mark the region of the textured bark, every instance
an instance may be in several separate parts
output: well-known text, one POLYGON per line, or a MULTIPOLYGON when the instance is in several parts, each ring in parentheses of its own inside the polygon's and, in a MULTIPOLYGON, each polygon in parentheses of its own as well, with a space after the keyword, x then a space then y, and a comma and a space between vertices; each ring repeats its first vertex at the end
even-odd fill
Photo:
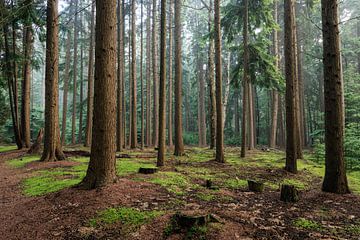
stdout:
POLYGON ((143 149, 145 144, 144 141, 145 136, 143 135, 145 134, 144 129, 144 120, 145 116, 144 107, 144 88, 143 69, 143 1, 141 1, 141 27, 140 31, 141 35, 140 37, 141 41, 140 46, 140 70, 141 88, 141 149, 143 149))
MULTIPOLYGON (((359 40, 360 38, 360 20, 358 20, 357 25, 357 36, 359 40)), ((360 75, 360 50, 357 55, 358 67, 358 72, 360 75)))
POLYGON ((283 102, 282 97, 283 96, 279 95, 278 108, 279 109, 278 116, 278 136, 277 145, 281 147, 281 148, 285 148, 285 141, 286 143, 285 136, 284 121, 283 106, 283 102))
POLYGON ((249 85, 249 94, 248 101, 249 105, 248 118, 248 122, 249 136, 248 134, 249 140, 248 150, 252 150, 255 148, 256 136, 256 128, 255 107, 255 101, 256 93, 254 87, 250 82, 249 85))
POLYGON ((153 122, 152 120, 153 126, 153 131, 152 140, 154 145, 158 147, 158 142, 159 112, 158 105, 159 107, 158 88, 159 77, 158 74, 158 63, 157 36, 157 1, 153 0, 153 10, 152 8, 153 16, 152 41, 152 51, 153 83, 153 122))
MULTIPOLYGON (((215 148, 216 136, 216 94, 215 90, 214 61, 214 38, 212 37, 211 36, 209 44, 208 57, 208 78, 209 84, 208 82, 210 112, 209 114, 210 118, 209 125, 210 123, 210 149, 214 149, 215 148)), ((209 33, 212 32, 213 20, 213 4, 212 0, 210 0, 209 8, 208 25, 208 29, 209 33)))
POLYGON ((78 71, 77 67, 78 59, 78 12, 77 14, 78 8, 78 0, 75 0, 75 5, 74 12, 75 10, 74 27, 74 45, 73 66, 73 96, 72 107, 73 105, 72 112, 72 130, 71 134, 72 138, 71 142, 73 145, 76 144, 76 123, 77 93, 77 79, 78 71))
POLYGON ((234 97, 234 132, 236 136, 240 135, 240 118, 239 109, 239 105, 240 89, 239 88, 235 88, 234 97))
POLYGON ((247 127, 247 122, 248 124, 247 118, 249 110, 249 59, 248 38, 248 0, 244 0, 245 8, 243 19, 244 17, 243 26, 243 34, 244 42, 243 40, 244 50, 244 55, 243 57, 244 61, 243 82, 243 102, 242 123, 242 135, 241 152, 241 156, 242 158, 246 157, 246 153, 247 127))
POLYGON ((94 115, 93 139, 91 149, 91 155, 87 173, 80 186, 88 189, 100 187, 112 183, 116 180, 116 160, 115 156, 116 148, 116 133, 114 130, 116 126, 116 87, 116 65, 116 0, 96 0, 96 7, 97 11, 96 18, 95 70, 94 115))
MULTIPOLYGON (((32 32, 32 27, 30 23, 28 27, 27 25, 24 30, 25 34, 24 41, 24 62, 23 71, 22 94, 21 118, 22 135, 24 147, 29 148, 31 143, 30 144, 31 139, 30 126, 30 101, 31 79, 31 60, 33 43, 32 32)), ((32 5, 32 0, 26 3, 32 5)))
POLYGON ((53 161, 64 160, 65 156, 62 150, 60 139, 58 103, 58 69, 59 61, 58 38, 59 21, 58 14, 58 0, 47 0, 47 22, 46 27, 47 31, 46 36, 46 57, 45 92, 46 96, 45 103, 45 123, 44 144, 44 148, 41 160, 46 162, 53 161))
MULTIPOLYGON (((83 92, 84 84, 83 79, 84 61, 83 62, 84 56, 84 44, 81 44, 80 49, 80 92, 79 117, 79 124, 78 143, 81 144, 83 139, 82 135, 83 129, 83 99, 84 95, 83 92)), ((80 26, 82 30, 83 28, 83 13, 81 13, 80 18, 80 26)), ((81 39, 83 39, 83 33, 81 30, 81 39)), ((80 3, 80 8, 82 7, 80 3)))
POLYGON ((323 182, 322 191, 331 192, 341 194, 350 193, 349 189, 346 174, 344 154, 344 125, 345 121, 344 112, 344 95, 342 69, 340 43, 338 4, 337 0, 321 0, 322 12, 322 17, 323 47, 324 77, 325 103, 325 177, 323 182))
POLYGON ((169 55, 168 59, 169 63, 168 78, 168 125, 167 123, 168 129, 168 144, 171 149, 173 146, 173 72, 173 21, 173 0, 170 0, 169 5, 169 15, 168 19, 169 25, 169 48, 168 46, 169 51, 169 55))
POLYGON ((159 139, 159 146, 157 160, 157 166, 159 167, 164 166, 165 157, 166 151, 166 133, 165 135, 166 129, 166 0, 162 0, 161 3, 160 39, 160 77, 159 100, 159 135, 158 133, 159 139))
POLYGON ((130 147, 131 143, 131 139, 132 135, 131 133, 132 129, 131 124, 132 126, 132 120, 131 122, 132 116, 132 72, 132 67, 131 56, 132 58, 131 51, 132 47, 131 42, 131 29, 132 25, 131 20, 131 13, 133 12, 129 12, 128 27, 129 25, 128 34, 129 38, 128 45, 128 73, 129 79, 128 83, 129 99, 129 110, 128 133, 128 140, 126 144, 130 147))
POLYGON ((70 77, 70 62, 71 54, 70 50, 71 46, 71 33, 72 32, 68 31, 66 42, 65 66, 64 78, 63 89, 63 100, 62 119, 62 124, 61 143, 63 145, 65 145, 66 141, 66 125, 67 119, 68 99, 69 77, 70 77))
POLYGON ((175 86, 174 90, 175 100, 175 117, 174 115, 175 121, 175 150, 174 155, 179 156, 184 155, 183 132, 182 106, 182 46, 182 36, 181 32, 182 32, 181 20, 182 0, 175 0, 175 31, 174 35, 175 39, 175 86))
POLYGON ((206 140, 206 121, 205 100, 205 74, 203 68, 202 57, 200 54, 198 61, 198 80, 199 84, 198 109, 198 123, 199 141, 199 145, 200 147, 204 147, 207 145, 206 140))
POLYGON ((216 139, 216 161, 221 163, 225 163, 224 153, 224 149, 223 116, 222 81, 222 62, 221 55, 222 51, 221 40, 221 30, 220 7, 220 0, 214 0, 214 21, 215 29, 214 27, 215 39, 215 50, 216 86, 216 104, 217 116, 216 139))
POLYGON ((132 53, 131 62, 131 100, 132 104, 131 117, 131 131, 130 129, 131 141, 130 148, 132 149, 136 148, 138 143, 137 140, 137 81, 136 72, 137 74, 136 67, 136 0, 132 0, 131 9, 132 14, 131 23, 132 28, 131 31, 131 55, 132 53))
POLYGON ((146 146, 152 146, 151 127, 151 26, 150 28, 151 22, 150 23, 151 15, 151 6, 148 2, 147 9, 146 31, 146 85, 146 146))
POLYGON ((95 4, 93 1, 91 11, 90 36, 89 58, 88 69, 88 81, 87 102, 87 116, 86 123, 85 142, 85 146, 89 147, 91 145, 92 135, 92 130, 93 110, 93 106, 94 84, 94 73, 93 69, 94 63, 94 55, 95 33, 95 4))
POLYGON ((223 107, 223 126, 225 127, 226 120, 228 108, 230 92, 231 68, 231 52, 228 52, 226 68, 226 79, 224 96, 223 107))
POLYGON ((297 172, 297 143, 298 145, 297 138, 296 111, 296 102, 295 98, 296 90, 296 79, 295 48, 294 50, 295 42, 295 33, 293 28, 295 21, 293 12, 294 8, 293 9, 294 1, 292 0, 284 0, 284 13, 285 31, 284 30, 285 37, 284 43, 285 51, 285 65, 286 87, 286 152, 286 164, 285 169, 290 172, 295 173, 297 172))

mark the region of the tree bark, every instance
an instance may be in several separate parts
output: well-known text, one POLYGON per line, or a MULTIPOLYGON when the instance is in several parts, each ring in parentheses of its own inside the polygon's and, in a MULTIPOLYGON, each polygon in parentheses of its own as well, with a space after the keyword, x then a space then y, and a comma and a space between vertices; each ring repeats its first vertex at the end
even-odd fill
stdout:
POLYGON ((60 139, 58 100, 58 66, 59 61, 58 38, 59 21, 58 10, 58 0, 47 0, 47 12, 46 55, 45 94, 46 92, 45 107, 45 123, 44 146, 43 155, 42 153, 41 161, 47 162, 52 161, 64 160, 65 156, 62 150, 60 139))
POLYGON ((72 113, 72 138, 71 142, 73 145, 76 144, 76 111, 77 105, 76 107, 77 101, 77 78, 78 72, 77 68, 78 56, 78 12, 77 14, 78 8, 78 0, 75 0, 75 7, 74 11, 75 16, 74 23, 74 45, 73 66, 73 99, 72 106, 73 104, 72 113))
POLYGON ((69 30, 67 34, 66 45, 65 64, 64 80, 63 87, 63 102, 62 121, 62 125, 61 144, 65 146, 66 140, 66 129, 68 100, 69 76, 70 78, 70 62, 71 54, 70 50, 71 46, 71 33, 69 30))
MULTIPOLYGON (((82 142, 83 136, 82 138, 83 126, 83 99, 84 95, 83 92, 84 84, 83 79, 84 61, 83 62, 84 54, 84 45, 85 44, 81 43, 80 50, 80 92, 79 117, 79 128, 78 139, 78 143, 81 144, 82 142)), ((80 26, 82 30, 83 28, 83 13, 81 13, 80 18, 80 26)), ((81 38, 83 38, 83 33, 81 30, 81 38)), ((80 8, 82 7, 80 3, 80 8)))
POLYGON ((216 108, 217 112, 216 147, 216 161, 221 163, 225 163, 224 153, 224 149, 223 116, 222 81, 222 62, 221 55, 222 51, 221 40, 221 30, 220 7, 220 0, 214 0, 214 18, 215 32, 214 30, 215 36, 215 50, 216 86, 216 108))
POLYGON ((87 189, 97 188, 112 183, 116 180, 116 160, 115 156, 116 148, 116 132, 114 131, 116 124, 116 87, 116 67, 116 0, 96 0, 96 7, 97 11, 96 18, 95 70, 94 115, 93 139, 91 149, 91 155, 87 173, 80 186, 87 189))
POLYGON ((131 44, 132 48, 131 55, 132 53, 131 64, 131 95, 132 101, 131 122, 131 141, 130 148, 134 150, 137 146, 137 97, 137 93, 136 62, 136 0, 132 0, 131 10, 132 14, 131 23, 132 27, 131 32, 131 44))
MULTIPOLYGON (((22 96, 21 120, 22 135, 24 144, 24 147, 29 148, 31 143, 30 122, 30 101, 31 79, 31 67, 32 45, 33 45, 32 28, 31 23, 27 23, 29 26, 25 26, 24 33, 25 31, 24 46, 24 62, 23 73, 22 96)), ((31 8, 32 2, 31 0, 27 2, 29 8, 31 8)))
POLYGON ((173 44, 173 0, 170 0, 169 7, 169 55, 168 60, 169 58, 168 83, 168 143, 170 148, 174 147, 173 146, 173 94, 173 44))
POLYGON ((145 116, 144 107, 144 88, 143 69, 143 1, 141 0, 141 27, 140 31, 141 35, 140 37, 141 41, 140 46, 140 70, 141 88, 141 149, 144 149, 144 144, 145 146, 144 140, 145 136, 143 135, 145 134, 144 129, 144 120, 145 116))
MULTIPOLYGON (((208 54, 208 80, 209 90, 210 120, 210 149, 214 149, 215 148, 216 136, 216 99, 215 84, 214 67, 215 69, 214 62, 214 38, 211 36, 210 38, 208 54)), ((212 0, 210 0, 209 7, 208 26, 208 30, 210 34, 212 32, 213 20, 213 4, 212 0)))
POLYGON ((229 50, 227 58, 226 70, 227 68, 226 75, 225 91, 224 95, 223 112, 223 126, 225 127, 226 120, 228 108, 230 91, 231 69, 231 53, 229 50))
POLYGON ((248 118, 249 139, 249 143, 248 148, 249 150, 253 150, 255 148, 256 130, 255 132, 256 121, 254 111, 255 113, 255 96, 256 94, 254 90, 253 86, 249 81, 249 92, 248 101, 249 105, 248 118))
POLYGON ((175 88, 174 90, 175 100, 175 150, 174 155, 179 156, 184 155, 183 132, 182 106, 182 46, 182 36, 181 32, 182 32, 181 20, 182 0, 175 0, 175 59, 175 88))
POLYGON ((95 33, 95 4, 93 1, 91 11, 90 36, 89 58, 88 69, 88 83, 87 104, 87 117, 86 124, 85 141, 85 145, 86 147, 90 147, 92 139, 92 130, 93 112, 94 78, 94 73, 93 69, 94 65, 94 55, 95 33))
POLYGON ((294 50, 295 42, 294 43, 295 36, 294 28, 295 21, 293 12, 294 8, 293 9, 294 1, 292 0, 284 0, 284 12, 285 32, 284 30, 285 38, 284 42, 285 52, 285 65, 286 87, 286 137, 286 164, 285 169, 290 172, 295 173, 297 172, 297 150, 296 152, 298 141, 297 137, 296 112, 296 95, 296 79, 295 48, 294 50))
POLYGON ((198 60, 198 70, 199 92, 198 101, 198 123, 199 129, 198 127, 199 135, 199 146, 201 147, 205 147, 207 143, 206 142, 206 122, 205 101, 205 81, 204 77, 205 73, 204 74, 203 64, 201 60, 203 58, 202 57, 199 53, 198 60))
POLYGON ((324 79, 325 101, 325 175, 322 188, 323 191, 341 194, 350 193, 349 189, 346 174, 344 154, 344 125, 345 121, 344 112, 344 95, 340 43, 338 1, 336 0, 321 0, 322 12, 322 17, 323 47, 324 79))
POLYGON ((166 0, 161 0, 161 15, 160 38, 160 77, 159 100, 159 135, 158 133, 159 139, 159 147, 157 161, 157 166, 159 167, 164 166, 165 157, 166 151, 166 138, 165 134, 166 124, 166 0))
POLYGON ((151 29, 150 25, 151 25, 150 21, 151 17, 151 6, 148 2, 147 9, 146 31, 146 85, 146 146, 152 146, 151 127, 151 29))
POLYGON ((157 1, 153 0, 153 19, 152 40, 152 52, 153 56, 152 60, 153 74, 153 134, 152 138, 153 137, 152 141, 155 146, 158 146, 159 120, 158 122, 159 116, 159 110, 158 85, 159 80, 158 73, 158 62, 157 37, 157 1))

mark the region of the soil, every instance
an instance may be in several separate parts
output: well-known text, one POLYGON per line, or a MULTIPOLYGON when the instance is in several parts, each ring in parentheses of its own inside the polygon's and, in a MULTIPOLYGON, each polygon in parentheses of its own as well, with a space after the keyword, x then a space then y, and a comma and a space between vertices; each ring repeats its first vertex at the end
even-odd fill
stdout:
MULTIPOLYGON (((32 174, 32 170, 59 167, 74 166, 72 162, 41 163, 37 162, 30 163, 26 168, 14 169, 7 166, 4 161, 24 155, 26 151, 14 151, 0 154, 0 239, 86 239, 133 239, 146 240, 165 239, 163 233, 169 222, 172 215, 177 211, 201 211, 213 214, 219 218, 220 222, 210 229, 205 239, 292 239, 296 240, 311 239, 360 239, 356 232, 335 231, 327 233, 295 227, 292 221, 300 217, 315 220, 335 230, 342 226, 359 223, 360 215, 360 197, 355 195, 337 195, 320 192, 318 188, 301 192, 301 200, 297 203, 292 204, 280 202, 280 191, 266 191, 262 193, 254 193, 245 191, 220 189, 219 194, 234 198, 229 202, 214 201, 208 202, 199 200, 188 194, 183 200, 187 203, 180 206, 172 206, 168 204, 177 198, 158 185, 144 182, 135 181, 130 178, 120 178, 115 184, 101 189, 88 191, 79 189, 75 187, 38 197, 29 197, 22 194, 21 181, 32 174), (121 224, 116 224, 95 229, 88 226, 87 222, 101 210, 119 206, 133 207, 142 210, 148 210, 167 209, 166 214, 145 225, 140 227, 138 231, 127 232, 121 224), (321 210, 326 212, 326 216, 321 214, 321 210), (314 211, 320 212, 314 216, 314 211)), ((184 239, 185 234, 174 234, 166 239, 184 239)))

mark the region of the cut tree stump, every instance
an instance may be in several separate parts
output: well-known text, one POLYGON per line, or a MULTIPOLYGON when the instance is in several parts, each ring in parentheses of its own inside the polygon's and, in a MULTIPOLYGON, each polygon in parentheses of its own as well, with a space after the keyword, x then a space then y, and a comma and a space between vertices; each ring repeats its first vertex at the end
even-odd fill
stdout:
POLYGON ((260 182, 252 180, 248 180, 248 187, 249 191, 255 192, 259 192, 260 193, 264 191, 264 183, 262 182, 260 182))
POLYGON ((177 227, 181 229, 189 229, 193 227, 199 226, 203 226, 209 223, 212 219, 210 214, 197 214, 187 213, 183 213, 177 212, 173 217, 173 223, 176 224, 177 227))
POLYGON ((158 170, 158 168, 154 167, 147 168, 143 167, 141 167, 138 172, 141 174, 153 174, 157 172, 158 170))
POLYGON ((299 195, 298 191, 295 187, 294 185, 287 185, 285 184, 281 186, 281 195, 280 200, 284 202, 292 202, 292 203, 300 201, 299 200, 299 195))

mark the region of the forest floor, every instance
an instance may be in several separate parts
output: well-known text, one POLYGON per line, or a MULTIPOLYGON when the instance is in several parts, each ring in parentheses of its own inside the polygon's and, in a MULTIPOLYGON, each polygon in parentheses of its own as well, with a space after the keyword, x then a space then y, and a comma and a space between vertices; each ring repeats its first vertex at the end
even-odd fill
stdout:
POLYGON ((165 167, 152 175, 142 175, 138 173, 139 167, 154 167, 156 160, 156 152, 151 149, 124 152, 117 161, 118 182, 112 185, 98 190, 85 191, 75 187, 85 175, 89 159, 83 151, 88 151, 80 146, 67 149, 68 161, 52 163, 41 163, 38 156, 29 156, 23 151, 17 151, 7 147, 0 147, 0 239, 150 239, 300 239, 360 239, 360 172, 349 172, 349 182, 353 193, 344 196, 320 192, 324 167, 311 162, 311 154, 305 154, 305 160, 298 162, 299 174, 289 174, 283 170, 284 160, 284 153, 280 151, 251 151, 245 159, 239 159, 239 148, 226 148, 226 164, 219 164, 214 161, 213 151, 199 148, 190 148, 186 150, 186 156, 176 158, 169 153, 165 167), (170 225, 173 214, 180 211, 188 213, 205 214, 212 214, 214 221, 204 226, 194 227, 185 231, 177 231, 170 225), (296 203, 285 203, 280 201, 279 186, 284 183, 295 185, 300 191, 300 201, 296 203), (261 193, 254 193, 247 190, 247 183, 249 179, 265 181, 265 190, 261 193), (211 180, 217 187, 211 190, 204 186, 206 180, 211 180))

